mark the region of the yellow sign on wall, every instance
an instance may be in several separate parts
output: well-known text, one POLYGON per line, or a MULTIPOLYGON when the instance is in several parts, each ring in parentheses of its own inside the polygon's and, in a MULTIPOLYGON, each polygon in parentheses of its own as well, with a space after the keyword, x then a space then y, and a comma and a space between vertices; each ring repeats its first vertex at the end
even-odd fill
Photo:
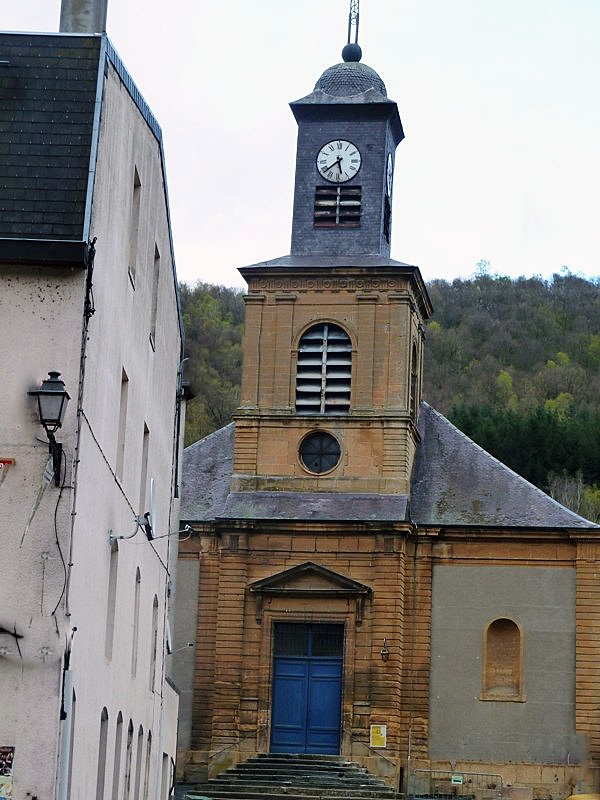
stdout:
POLYGON ((379 747, 386 747, 387 731, 387 725, 382 725, 372 724, 370 727, 370 747, 374 748, 379 747))

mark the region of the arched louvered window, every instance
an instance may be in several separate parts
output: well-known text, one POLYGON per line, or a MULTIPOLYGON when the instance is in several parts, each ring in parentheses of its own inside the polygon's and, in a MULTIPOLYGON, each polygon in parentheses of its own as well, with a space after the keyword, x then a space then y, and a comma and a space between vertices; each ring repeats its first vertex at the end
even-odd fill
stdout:
POLYGON ((340 327, 331 323, 322 323, 309 329, 301 338, 298 351, 296 387, 296 411, 301 414, 346 414, 350 408, 352 345, 348 334, 340 327))

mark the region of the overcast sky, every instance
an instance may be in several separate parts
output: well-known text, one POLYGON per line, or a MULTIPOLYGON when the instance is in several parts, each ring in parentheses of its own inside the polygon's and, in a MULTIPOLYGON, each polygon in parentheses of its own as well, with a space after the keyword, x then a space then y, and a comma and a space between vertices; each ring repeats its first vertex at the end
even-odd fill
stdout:
MULTIPOLYGON (((359 37, 364 61, 381 75, 391 98, 397 101, 406 136, 397 151, 394 197, 392 257, 421 267, 425 280, 471 276, 480 260, 489 260, 492 273, 549 276, 564 267, 592 278, 600 275, 600 0, 362 0, 359 37)), ((346 37, 349 0, 220 0, 109 0, 108 34, 163 128, 178 274, 182 280, 244 286, 236 268, 289 253, 297 124, 286 104, 309 93, 323 70, 338 61, 346 37)), ((0 0, 0 23, 5 30, 57 31, 61 0, 0 0)))

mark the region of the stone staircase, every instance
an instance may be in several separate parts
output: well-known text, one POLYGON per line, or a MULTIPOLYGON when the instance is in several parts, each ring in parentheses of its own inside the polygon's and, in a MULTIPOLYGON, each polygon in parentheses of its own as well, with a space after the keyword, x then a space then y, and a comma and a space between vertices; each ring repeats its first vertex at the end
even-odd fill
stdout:
POLYGON ((400 796, 386 784, 355 763, 338 756, 266 754, 249 759, 224 772, 216 778, 197 785, 185 795, 188 800, 201 800, 206 797, 215 800, 396 800, 400 796))

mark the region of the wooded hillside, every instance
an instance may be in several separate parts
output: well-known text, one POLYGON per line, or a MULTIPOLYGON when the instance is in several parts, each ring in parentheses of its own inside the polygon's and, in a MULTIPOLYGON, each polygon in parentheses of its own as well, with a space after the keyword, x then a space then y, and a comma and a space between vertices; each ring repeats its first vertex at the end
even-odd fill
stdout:
MULTIPOLYGON (((427 330, 424 384, 424 398, 479 444, 509 466, 583 515, 600 520, 600 303, 600 281, 589 281, 566 272, 546 281, 539 278, 516 279, 481 274, 471 280, 435 281, 427 285, 435 311, 427 330)), ((200 283, 193 287, 180 287, 186 334, 187 376, 197 397, 189 404, 186 431, 187 445, 228 422, 238 403, 244 309, 241 291, 200 283)))

